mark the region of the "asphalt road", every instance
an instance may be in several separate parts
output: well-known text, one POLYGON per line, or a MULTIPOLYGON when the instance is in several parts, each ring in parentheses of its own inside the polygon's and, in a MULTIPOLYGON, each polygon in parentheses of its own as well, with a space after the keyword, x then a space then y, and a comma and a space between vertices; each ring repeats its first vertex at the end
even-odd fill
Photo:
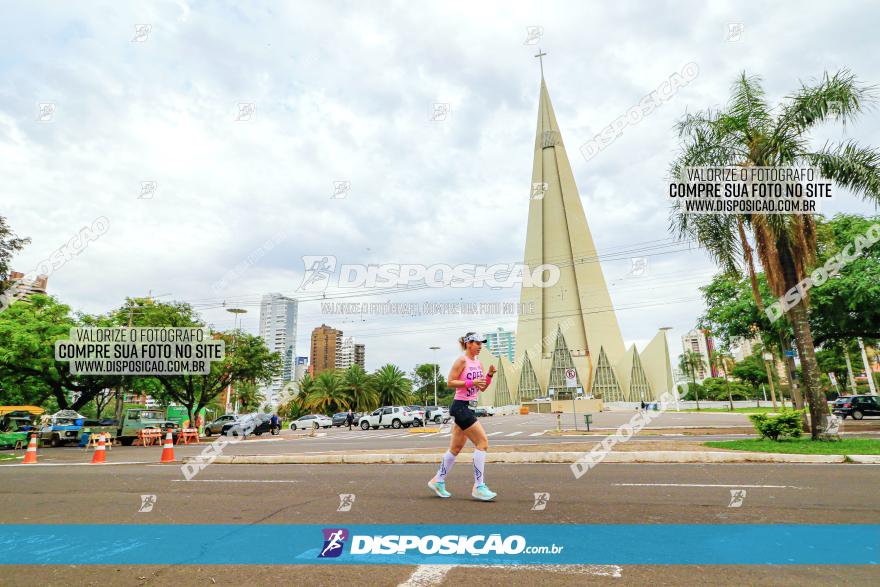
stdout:
MULTIPOLYGON (((191 481, 184 481, 179 465, 140 465, 108 466, 8 467, 0 472, 0 523, 129 523, 133 524, 192 523, 267 524, 446 523, 457 519, 469 523, 542 524, 605 523, 880 523, 876 494, 879 470, 869 465, 649 465, 603 464, 577 481, 565 465, 488 465, 487 480, 500 497, 495 503, 474 502, 467 497, 472 480, 469 466, 454 468, 449 480, 452 500, 438 500, 424 487, 435 467, 427 465, 212 465, 191 481), (741 507, 730 507, 732 487, 746 490, 741 507), (339 512, 340 494, 355 494, 352 510, 339 512), (534 493, 550 493, 545 510, 534 511, 534 493), (151 512, 139 512, 144 494, 157 496, 151 512)), ((512 585, 655 584, 876 584, 877 567, 711 567, 586 565, 548 568, 501 568, 388 566, 352 567, 194 567, 157 565, 134 567, 2 567, 1 585, 57 585, 258 584, 301 582, 311 585, 450 585, 464 581, 503 581, 512 585)))
MULTIPOLYGON (((449 445, 450 432, 448 426, 432 433, 415 433, 407 429, 390 429, 368 430, 340 428, 321 429, 310 437, 307 432, 284 430, 280 436, 263 435, 225 446, 223 454, 297 454, 333 451, 373 450, 377 451, 434 448, 440 453, 449 445)), ((530 444, 559 445, 559 450, 566 450, 565 445, 600 439, 607 434, 612 434, 632 417, 631 412, 605 412, 595 415, 592 431, 598 435, 553 434, 556 428, 556 415, 539 414, 487 417, 480 420, 489 435, 490 449, 500 451, 530 444)), ((651 422, 648 428, 628 442, 634 444, 659 440, 678 441, 739 439, 755 435, 746 417, 741 414, 709 413, 666 413, 651 422), (701 427, 705 433, 698 436, 693 436, 687 427, 701 427), (714 427, 720 427, 718 435, 710 432, 714 427)), ((56 448, 46 447, 39 450, 39 462, 44 464, 87 463, 91 458, 91 451, 72 447, 56 448)), ((114 446, 107 454, 108 462, 158 462, 162 447, 130 447, 114 446)), ((174 454, 178 459, 199 454, 215 437, 196 445, 176 445, 174 454)), ((861 430, 874 430, 879 420, 873 419, 855 423, 846 421, 845 433, 857 433, 861 430)), ((563 426, 573 427, 572 415, 563 416, 563 426)), ((4 451, 4 454, 23 455, 23 451, 4 451)), ((866 436, 877 437, 878 432, 864 432, 866 436)), ((0 467, 12 464, 0 462, 0 467)))

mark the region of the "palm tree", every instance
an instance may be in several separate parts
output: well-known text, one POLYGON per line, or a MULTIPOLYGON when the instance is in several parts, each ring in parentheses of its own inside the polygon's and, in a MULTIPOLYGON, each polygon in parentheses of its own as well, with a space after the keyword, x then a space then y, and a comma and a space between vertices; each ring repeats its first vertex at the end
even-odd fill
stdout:
MULTIPOLYGON (((853 121, 874 100, 873 88, 862 86, 847 69, 830 76, 826 74, 811 86, 804 85, 774 110, 766 102, 760 78, 741 75, 733 87, 733 93, 726 110, 700 112, 686 115, 677 125, 683 148, 670 169, 674 178, 681 178, 683 169, 690 166, 817 166, 822 175, 864 198, 880 201, 880 150, 860 146, 852 141, 812 148, 808 140, 810 131, 819 124, 834 119, 844 124, 853 121)), ((780 297, 803 279, 815 261, 816 241, 815 221, 810 215, 760 214, 730 215, 687 215, 679 202, 671 214, 671 229, 680 236, 696 239, 726 272, 738 276, 743 262, 747 267, 752 254, 746 233, 747 226, 772 293, 780 297)), ((789 310, 787 314, 802 363, 805 394, 810 406, 812 438, 817 439, 827 426, 827 411, 808 319, 808 302, 806 298, 789 310)), ((760 297, 753 279, 753 294, 760 305, 760 297)))
POLYGON ((375 372, 373 376, 376 392, 378 393, 379 405, 404 405, 409 403, 412 383, 410 379, 406 378, 406 373, 396 366, 391 364, 386 364, 375 372))
POLYGON ((691 375, 696 402, 697 410, 700 410, 698 388, 696 378, 698 372, 706 367, 702 354, 692 350, 686 350, 679 358, 679 367, 683 373, 691 375))
POLYGON ((333 413, 350 407, 350 401, 343 383, 343 379, 337 370, 329 370, 321 372, 315 379, 314 384, 305 399, 305 405, 310 408, 322 413, 333 413))
POLYGON ((713 353, 711 359, 713 366, 719 369, 723 372, 728 394, 730 409, 731 413, 734 409, 729 379, 729 374, 732 369, 735 362, 731 355, 724 351, 718 351, 713 353))
POLYGON ((378 396, 374 388, 373 377, 366 373, 360 365, 354 364, 345 371, 343 375, 343 385, 349 397, 349 400, 353 410, 361 412, 375 409, 378 405, 378 396))

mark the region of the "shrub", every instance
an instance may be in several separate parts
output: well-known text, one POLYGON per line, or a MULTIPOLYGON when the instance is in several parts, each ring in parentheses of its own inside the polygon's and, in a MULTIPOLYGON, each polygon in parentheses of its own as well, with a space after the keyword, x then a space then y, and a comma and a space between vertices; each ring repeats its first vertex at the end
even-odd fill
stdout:
POLYGON ((774 441, 787 437, 800 437, 802 432, 802 412, 798 410, 785 410, 777 416, 769 416, 765 414, 753 414, 749 416, 757 432, 761 434, 762 438, 768 438, 774 441))

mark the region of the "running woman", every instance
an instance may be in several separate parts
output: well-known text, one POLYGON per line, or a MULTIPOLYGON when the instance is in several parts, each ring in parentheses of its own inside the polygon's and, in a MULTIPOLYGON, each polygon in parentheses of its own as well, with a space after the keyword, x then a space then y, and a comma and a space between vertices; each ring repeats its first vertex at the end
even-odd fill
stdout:
POLYGON ((471 497, 484 501, 489 501, 495 498, 497 494, 489 490, 485 482, 485 463, 488 446, 488 438, 473 409, 477 402, 478 391, 483 391, 488 387, 496 370, 493 364, 485 376, 481 362, 476 358, 487 339, 483 335, 470 332, 458 340, 465 355, 458 358, 453 365, 447 379, 448 386, 457 389, 450 410, 450 415, 455 419, 449 449, 443 456, 440 469, 427 485, 440 497, 448 499, 452 495, 445 489, 445 481, 453 466, 456 458, 469 439, 475 447, 473 457, 474 483, 471 497))

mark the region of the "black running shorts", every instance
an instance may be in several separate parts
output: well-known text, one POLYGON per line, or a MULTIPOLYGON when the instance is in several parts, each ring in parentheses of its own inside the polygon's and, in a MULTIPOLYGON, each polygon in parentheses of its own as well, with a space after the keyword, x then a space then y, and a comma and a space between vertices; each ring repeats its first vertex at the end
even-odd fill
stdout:
POLYGON ((478 421, 475 413, 471 408, 468 401, 464 400, 454 400, 451 405, 449 412, 455 423, 464 431, 478 421))

